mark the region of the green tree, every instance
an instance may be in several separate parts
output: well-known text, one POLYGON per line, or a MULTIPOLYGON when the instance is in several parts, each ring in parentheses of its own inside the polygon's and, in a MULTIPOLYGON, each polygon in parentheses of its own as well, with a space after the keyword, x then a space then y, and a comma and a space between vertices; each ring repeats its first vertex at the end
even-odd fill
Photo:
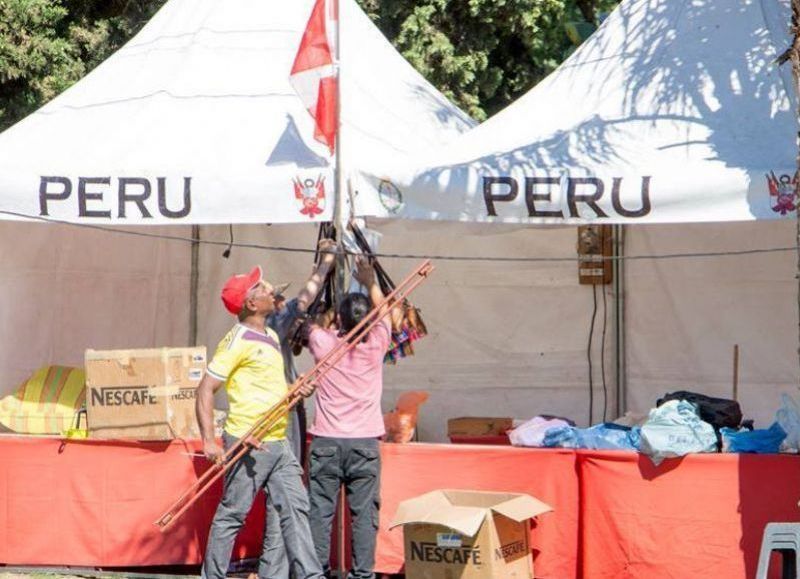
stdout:
POLYGON ((4 129, 35 110, 80 79, 117 49, 139 29, 165 1, 140 0, 0 0, 0 130, 4 129))
POLYGON ((477 120, 484 120, 526 92, 558 65, 573 47, 567 32, 590 31, 596 26, 599 13, 614 6, 618 0, 413 0, 359 0, 364 9, 404 56, 425 76, 447 96, 477 120))

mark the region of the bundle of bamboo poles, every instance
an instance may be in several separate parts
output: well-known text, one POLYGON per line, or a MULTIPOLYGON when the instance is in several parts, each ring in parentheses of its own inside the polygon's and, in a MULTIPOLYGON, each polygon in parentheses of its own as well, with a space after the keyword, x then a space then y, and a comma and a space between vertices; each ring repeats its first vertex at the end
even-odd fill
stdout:
POLYGON ((375 325, 388 315, 394 305, 403 303, 414 289, 426 279, 434 269, 430 262, 426 260, 379 303, 326 355, 308 372, 300 376, 281 400, 273 406, 251 427, 249 431, 225 452, 219 462, 215 463, 198 478, 155 523, 163 533, 170 528, 201 496, 241 458, 253 448, 258 446, 262 437, 295 405, 303 398, 301 392, 307 385, 317 383, 319 379, 360 342, 375 325))

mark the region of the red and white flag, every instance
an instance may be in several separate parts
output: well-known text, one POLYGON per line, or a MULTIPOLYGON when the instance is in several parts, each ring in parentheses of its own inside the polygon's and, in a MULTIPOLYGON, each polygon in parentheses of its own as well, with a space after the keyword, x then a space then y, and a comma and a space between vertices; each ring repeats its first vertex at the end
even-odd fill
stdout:
POLYGON ((329 147, 330 151, 334 153, 337 128, 337 77, 334 64, 336 27, 338 23, 337 5, 339 0, 316 0, 297 53, 290 75, 290 82, 315 121, 315 138, 329 147))

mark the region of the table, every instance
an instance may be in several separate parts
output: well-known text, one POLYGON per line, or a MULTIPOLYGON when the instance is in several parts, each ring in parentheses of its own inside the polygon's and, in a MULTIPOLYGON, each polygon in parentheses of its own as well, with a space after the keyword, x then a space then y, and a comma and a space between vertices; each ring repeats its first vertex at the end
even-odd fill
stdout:
MULTIPOLYGON (((551 505, 555 511, 541 516, 532 529, 536 577, 553 579, 716 577, 748 579, 754 575, 762 530, 767 521, 800 521, 800 457, 787 455, 694 455, 666 461, 656 468, 647 457, 629 452, 534 449, 491 446, 416 444, 401 445, 383 444, 382 501, 376 570, 387 574, 402 570, 402 529, 389 529, 398 502, 437 488, 492 490, 529 493, 551 505)), ((206 466, 199 441, 141 442, 65 441, 53 438, 2 436, 0 440, 0 563, 11 565, 126 567, 199 564, 220 490, 218 486, 165 535, 152 523, 206 466)), ((258 502, 236 544, 235 558, 257 557, 263 525, 263 506, 258 502)))

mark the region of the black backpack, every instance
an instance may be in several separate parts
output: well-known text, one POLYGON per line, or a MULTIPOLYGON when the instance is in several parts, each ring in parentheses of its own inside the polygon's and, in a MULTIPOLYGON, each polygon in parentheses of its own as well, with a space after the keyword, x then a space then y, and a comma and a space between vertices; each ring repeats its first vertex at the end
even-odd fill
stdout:
POLYGON ((665 402, 673 400, 685 400, 695 404, 698 408, 700 419, 712 425, 717 432, 723 427, 737 428, 741 425, 743 417, 739 403, 733 400, 712 397, 688 391, 680 391, 672 393, 668 393, 657 401, 657 406, 661 406, 665 402))

